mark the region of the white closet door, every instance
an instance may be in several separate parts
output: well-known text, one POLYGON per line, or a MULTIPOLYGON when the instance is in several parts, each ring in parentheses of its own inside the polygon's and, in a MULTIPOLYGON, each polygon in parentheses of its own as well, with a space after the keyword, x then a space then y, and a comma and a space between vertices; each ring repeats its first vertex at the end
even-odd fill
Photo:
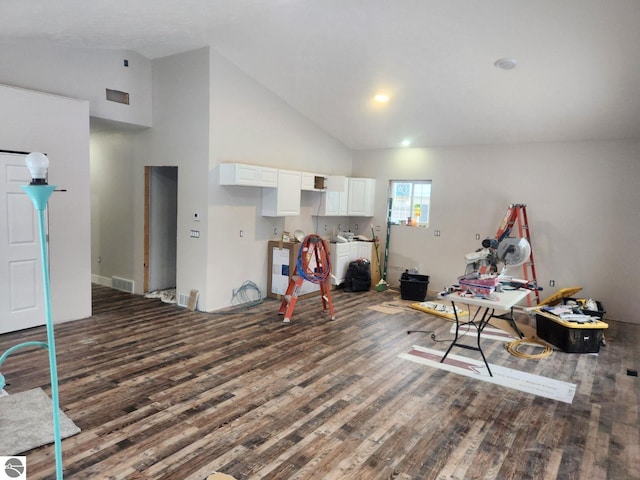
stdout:
POLYGON ((0 334, 45 324, 44 304, 37 214, 30 200, 20 187, 30 182, 30 176, 24 161, 26 155, 0 152, 0 334))

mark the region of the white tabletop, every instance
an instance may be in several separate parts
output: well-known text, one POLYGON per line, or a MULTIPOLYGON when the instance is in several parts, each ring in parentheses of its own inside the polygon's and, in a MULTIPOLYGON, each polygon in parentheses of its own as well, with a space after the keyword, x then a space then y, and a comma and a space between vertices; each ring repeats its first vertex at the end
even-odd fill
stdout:
POLYGON ((442 299, 454 302, 463 303, 469 305, 492 308, 500 310, 510 310, 512 307, 525 298, 531 293, 531 290, 525 289, 507 291, 497 292, 492 293, 493 299, 488 299, 477 297, 465 296, 459 295, 459 291, 447 295, 442 299))

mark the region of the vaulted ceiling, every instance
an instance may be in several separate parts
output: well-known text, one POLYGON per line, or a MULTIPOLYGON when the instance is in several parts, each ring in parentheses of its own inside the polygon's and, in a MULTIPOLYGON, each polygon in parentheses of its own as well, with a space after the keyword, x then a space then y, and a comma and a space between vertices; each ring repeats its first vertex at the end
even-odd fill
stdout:
POLYGON ((134 50, 151 59, 209 45, 327 132, 352 149, 396 148, 406 139, 414 146, 464 145, 601 139, 640 138, 640 0, 160 0, 0 0, 0 42, 47 43, 78 47, 134 50), (493 62, 504 57, 515 59, 516 67, 510 70, 497 69, 493 62), (385 93, 390 99, 385 105, 373 101, 375 93, 385 93))

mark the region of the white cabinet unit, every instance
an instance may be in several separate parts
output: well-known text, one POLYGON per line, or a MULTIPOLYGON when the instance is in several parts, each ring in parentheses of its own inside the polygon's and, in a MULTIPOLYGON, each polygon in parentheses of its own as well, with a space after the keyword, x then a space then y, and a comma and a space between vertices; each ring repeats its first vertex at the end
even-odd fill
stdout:
POLYGON ((296 216, 300 214, 301 196, 301 173, 297 171, 281 170, 277 170, 277 188, 263 188, 262 193, 262 216, 296 216))
POLYGON ((324 192, 321 199, 321 203, 318 215, 321 216, 347 216, 348 210, 348 184, 349 180, 347 177, 337 178, 344 183, 344 188, 340 191, 328 191, 324 192))
POLYGON ((375 185, 375 179, 363 178, 349 178, 348 183, 348 216, 374 216, 375 185))
POLYGON ((259 166, 234 163, 224 163, 219 165, 220 169, 219 184, 225 185, 253 186, 258 187, 277 187, 278 177, 278 170, 274 168, 259 166))
POLYGON ((368 242, 356 242, 336 243, 331 243, 329 248, 332 273, 331 284, 338 285, 343 284, 349 263, 360 258, 364 258, 371 261, 372 257, 372 243, 368 242))
POLYGON ((323 191, 326 187, 326 176, 314 173, 301 172, 301 189, 304 191, 323 191))

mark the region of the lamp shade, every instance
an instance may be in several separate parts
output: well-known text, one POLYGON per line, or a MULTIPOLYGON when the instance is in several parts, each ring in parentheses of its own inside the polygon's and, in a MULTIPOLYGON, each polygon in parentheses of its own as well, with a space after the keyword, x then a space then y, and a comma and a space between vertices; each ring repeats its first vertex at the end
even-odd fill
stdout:
POLYGON ((26 165, 30 172, 32 180, 30 184, 46 184, 47 173, 48 171, 49 161, 47 156, 40 152, 33 152, 28 154, 25 160, 26 165))

